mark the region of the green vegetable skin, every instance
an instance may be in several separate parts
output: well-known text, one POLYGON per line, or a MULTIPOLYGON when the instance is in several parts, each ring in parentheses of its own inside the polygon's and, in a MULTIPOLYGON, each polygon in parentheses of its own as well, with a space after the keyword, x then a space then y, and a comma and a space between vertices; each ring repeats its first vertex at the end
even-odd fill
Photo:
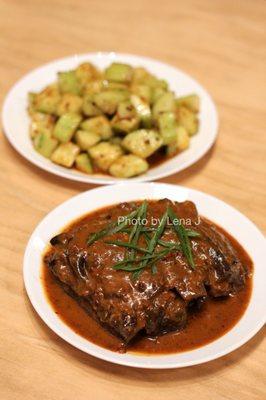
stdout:
POLYGON ((81 171, 88 174, 91 174, 93 171, 92 165, 89 156, 85 153, 81 153, 83 154, 79 154, 76 158, 75 163, 76 168, 81 171))
POLYGON ((89 174, 100 170, 120 178, 128 178, 142 174, 149 168, 146 159, 163 146, 165 150, 166 156, 173 156, 189 147, 190 137, 198 131, 199 122, 197 114, 199 110, 199 97, 195 94, 191 94, 177 98, 169 89, 166 81, 157 78, 141 67, 135 67, 122 63, 114 63, 107 67, 104 71, 100 71, 89 62, 81 63, 75 70, 58 72, 57 81, 37 93, 29 93, 29 100, 28 111, 31 119, 30 134, 34 148, 41 154, 58 164, 69 168, 73 166, 83 172, 89 174))
POLYGON ((58 141, 49 135, 45 133, 39 133, 35 136, 34 141, 34 148, 42 155, 47 158, 51 158, 50 157, 57 146, 58 145, 58 141))
POLYGON ((60 142, 65 143, 70 141, 75 131, 79 125, 82 119, 80 115, 72 113, 67 113, 62 115, 59 119, 56 124, 53 132, 53 136, 60 141, 60 142))
POLYGON ((159 115, 158 120, 159 130, 163 139, 163 144, 167 145, 174 141, 175 141, 177 135, 176 130, 177 126, 175 113, 171 112, 166 112, 159 115))

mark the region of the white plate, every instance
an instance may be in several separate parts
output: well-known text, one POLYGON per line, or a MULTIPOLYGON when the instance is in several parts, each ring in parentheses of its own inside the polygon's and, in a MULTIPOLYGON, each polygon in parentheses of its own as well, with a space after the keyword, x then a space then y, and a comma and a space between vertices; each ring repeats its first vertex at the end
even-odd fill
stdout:
POLYGON ((130 180, 131 181, 147 181, 159 179, 178 172, 196 162, 210 149, 216 138, 218 126, 218 120, 215 106, 207 91, 188 75, 181 71, 164 63, 143 57, 125 54, 99 52, 73 56, 52 62, 34 70, 20 80, 9 92, 4 103, 2 117, 4 131, 8 139, 15 149, 30 162, 47 171, 68 179, 95 184, 108 184, 121 182, 121 179, 99 174, 87 175, 73 169, 64 168, 53 163, 36 152, 33 147, 29 135, 29 118, 27 114, 27 96, 30 91, 39 91, 47 85, 56 80, 57 72, 75 68, 80 62, 89 61, 102 69, 114 61, 118 61, 128 63, 134 66, 143 66, 160 78, 166 79, 169 83, 172 90, 179 96, 196 92, 200 97, 201 104, 199 132, 192 138, 190 148, 173 158, 156 167, 152 168, 145 174, 130 180))
POLYGON ((37 227, 29 240, 24 257, 24 281, 28 295, 36 311, 51 329, 68 342, 79 349, 96 357, 115 363, 132 367, 153 368, 172 368, 183 367, 203 363, 220 357, 238 348, 255 335, 265 322, 265 312, 266 308, 265 295, 265 279, 266 275, 265 264, 266 255, 264 237, 252 222, 232 207, 221 201, 211 196, 198 191, 179 186, 153 183, 131 183, 94 189, 78 195, 59 206, 47 215, 37 227), (253 289, 250 303, 245 313, 239 322, 230 331, 220 338, 205 346, 191 351, 167 355, 139 355, 131 353, 121 354, 104 349, 92 343, 75 333, 55 314, 44 293, 40 277, 43 251, 52 237, 72 221, 81 216, 98 208, 126 201, 145 199, 160 199, 166 197, 177 201, 192 200, 196 204, 200 213, 221 226, 234 236, 250 255, 254 263, 253 289))

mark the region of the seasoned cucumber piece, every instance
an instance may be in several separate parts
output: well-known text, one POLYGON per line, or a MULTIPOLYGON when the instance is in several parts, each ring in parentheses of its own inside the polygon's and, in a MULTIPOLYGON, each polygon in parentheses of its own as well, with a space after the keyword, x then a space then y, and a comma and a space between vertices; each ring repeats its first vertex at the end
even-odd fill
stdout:
POLYGON ((133 68, 129 65, 120 63, 112 63, 105 71, 105 78, 108 80, 118 82, 130 82, 132 77, 133 68))
POLYGON ((166 93, 166 90, 164 88, 160 87, 156 87, 152 89, 151 101, 151 105, 152 104, 156 103, 159 98, 164 94, 166 93))
POLYGON ((35 111, 35 104, 37 93, 29 92, 28 95, 28 111, 31 116, 35 111))
POLYGON ((47 158, 50 158, 53 152, 57 146, 58 145, 58 141, 50 136, 49 134, 43 133, 38 133, 35 137, 33 142, 35 150, 38 152, 42 155, 47 158))
POLYGON ((115 82, 109 81, 105 79, 105 80, 102 81, 103 90, 128 90, 128 85, 127 83, 115 82))
POLYGON ((57 115, 61 116, 62 115, 66 113, 77 113, 77 114, 81 112, 82 102, 83 102, 82 98, 76 95, 69 93, 65 93, 62 97, 57 107, 57 115))
POLYGON ((88 94, 93 95, 93 94, 101 92, 101 89, 102 91, 104 87, 103 82, 102 80, 94 80, 86 83, 85 87, 83 89, 83 93, 84 95, 88 94))
POLYGON ((76 158, 75 163, 76 168, 81 171, 86 173, 91 174, 93 171, 92 165, 89 157, 87 153, 81 153, 83 154, 79 154, 76 158))
POLYGON ((34 106, 35 110, 41 112, 49 114, 56 114, 57 108, 57 106, 60 100, 60 93, 59 93, 57 85, 50 85, 43 90, 35 96, 34 102, 34 106))
POLYGON ((121 146, 107 142, 102 142, 89 149, 88 152, 93 161, 97 166, 99 168, 104 171, 107 171, 113 162, 123 154, 123 150, 122 150, 121 146))
POLYGON ((157 150, 163 143, 163 141, 159 133, 153 130, 148 130, 142 129, 130 133, 123 139, 122 144, 125 148, 134 154, 142 158, 147 158, 157 150))
POLYGON ((113 134, 109 120, 106 117, 102 116, 96 116, 98 117, 91 118, 86 120, 82 122, 81 127, 84 130, 98 134, 102 139, 109 139, 113 134))
POLYGON ((150 76, 149 72, 144 68, 142 67, 136 67, 133 69, 133 73, 132 80, 134 82, 142 83, 146 78, 150 76))
POLYGON ((156 118, 160 115, 159 114, 166 112, 174 112, 175 110, 175 101, 174 94, 171 92, 167 92, 161 96, 155 103, 153 107, 153 114, 154 118, 156 118))
POLYGON ((71 142, 67 142, 69 143, 61 143, 53 153, 51 157, 51 159, 54 163, 70 168, 74 163, 76 157, 79 153, 80 150, 78 146, 71 142))
POLYGON ((58 79, 59 89, 61 93, 70 93, 74 94, 79 95, 81 91, 81 83, 80 83, 76 74, 75 71, 69 71, 65 72, 59 72, 58 75, 58 79))
POLYGON ((55 118, 53 115, 36 112, 33 112, 31 116, 32 120, 31 119, 30 130, 30 134, 31 138, 33 138, 38 135, 36 134, 43 133, 44 133, 51 137, 54 128, 55 122, 55 118))
POLYGON ((94 103, 94 98, 93 94, 86 94, 83 99, 82 110, 85 115, 90 117, 97 116, 102 114, 102 112, 94 103))
POLYGON ((127 133, 137 129, 139 124, 139 119, 133 106, 130 102, 131 101, 124 101, 126 102, 121 102, 118 107, 116 115, 113 118, 111 122, 112 127, 116 132, 127 133))
POLYGON ((159 130, 163 139, 163 144, 166 145, 174 141, 176 137, 176 127, 177 129, 176 117, 174 113, 170 112, 166 112, 159 115, 158 120, 159 130))
POLYGON ((143 127, 148 128, 150 128, 152 124, 152 119, 151 110, 149 104, 143 100, 139 97, 135 95, 131 95, 130 99, 140 119, 143 126, 143 127))
POLYGON ((109 173, 114 176, 116 177, 125 178, 129 178, 134 176, 139 175, 147 171, 149 165, 148 165, 147 161, 142 158, 139 157, 132 154, 128 154, 130 155, 124 155, 120 157, 113 163, 109 169, 109 173))
POLYGON ((89 81, 94 80, 100 77, 101 74, 100 73, 95 66, 94 66, 90 63, 86 62, 81 64, 76 68, 75 73, 79 82, 83 88, 89 81))
POLYGON ((152 88, 161 88, 165 90, 169 89, 168 88, 168 85, 166 81, 161 79, 158 79, 152 75, 149 75, 145 80, 145 84, 151 87, 152 88))
POLYGON ((87 150, 91 147, 98 143, 101 139, 101 137, 97 134, 93 132, 90 132, 82 130, 78 130, 75 134, 75 139, 78 145, 81 149, 82 150, 87 150))
POLYGON ((178 107, 176 114, 178 123, 185 128, 190 136, 194 135, 198 130, 199 124, 198 118, 197 117, 195 113, 194 113, 190 110, 184 107, 180 107, 179 109, 178 107))
POLYGON ((200 105, 200 100, 198 95, 193 94, 191 95, 190 95, 178 98, 175 102, 178 107, 183 106, 196 113, 200 112, 199 111, 200 105))
POLYGON ((168 156, 172 156, 179 152, 180 151, 182 151, 188 148, 189 146, 190 140, 189 135, 185 128, 181 126, 180 126, 176 128, 176 136, 175 140, 168 145, 166 149, 166 152, 168 156))
POLYGON ((98 93, 97 92, 94 96, 94 101, 97 107, 101 110, 106 114, 111 115, 115 113, 120 102, 121 102, 129 98, 129 92, 124 90, 118 90, 114 91, 109 90, 111 91, 105 91, 98 93))
POLYGON ((75 131, 79 125, 82 119, 80 115, 72 113, 67 113, 62 115, 59 119, 56 124, 53 132, 53 136, 61 142, 64 143, 70 141, 75 131))
POLYGON ((132 93, 136 95, 142 99, 144 101, 149 104, 151 102, 152 94, 152 89, 148 85, 142 84, 133 84, 131 87, 131 89, 132 93))

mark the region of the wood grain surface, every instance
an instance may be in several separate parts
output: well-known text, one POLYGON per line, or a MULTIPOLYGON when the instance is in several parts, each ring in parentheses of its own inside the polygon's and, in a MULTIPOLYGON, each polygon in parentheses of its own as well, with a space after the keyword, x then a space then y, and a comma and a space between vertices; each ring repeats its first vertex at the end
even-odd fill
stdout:
MULTIPOLYGON (((219 197, 237 208, 266 232, 265 211, 265 49, 266 1, 248 0, 161 1, 157 0, 112 1, 82 0, 0 0, 0 99, 1 105, 7 92, 17 79, 30 70, 53 59, 77 53, 112 50, 154 57, 185 70, 201 82, 212 95, 217 104, 220 118, 220 133, 215 146, 203 159, 186 171, 162 180, 195 188, 219 197)), ((265 359, 266 348, 263 329, 246 345, 229 355, 207 364, 178 370, 152 371, 122 367, 103 362, 80 352, 55 335, 34 312, 24 290, 22 276, 22 258, 27 241, 36 224, 53 208, 72 196, 93 187, 55 177, 31 165, 13 150, 2 134, 0 140, 0 266, 1 270, 0 291, 1 306, 0 311, 0 397, 4 400, 89 400, 156 400, 184 398, 190 400, 222 399, 249 400, 266 398, 265 359)))

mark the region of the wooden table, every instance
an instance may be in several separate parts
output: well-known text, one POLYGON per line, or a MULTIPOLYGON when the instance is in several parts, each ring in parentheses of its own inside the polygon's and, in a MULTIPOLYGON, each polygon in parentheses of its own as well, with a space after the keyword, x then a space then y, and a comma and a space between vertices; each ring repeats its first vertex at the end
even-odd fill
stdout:
MULTIPOLYGON (((220 198, 236 207, 265 231, 266 223, 263 219, 265 203, 265 86, 265 38, 266 5, 264 1, 241 0, 169 1, 119 1, 29 0, 0 0, 0 102, 14 82, 29 70, 53 59, 77 53, 112 50, 150 56, 172 64, 190 73, 209 90, 217 104, 220 117, 220 135, 214 148, 198 163, 185 171, 162 181, 181 184, 207 192, 220 198)), ((4 400, 64 400, 73 399, 112 400, 125 399, 129 400, 218 399, 250 400, 266 398, 265 347, 262 329, 250 342, 231 354, 213 362, 181 370, 147 371, 113 365, 86 355, 67 344, 53 333, 34 312, 24 290, 22 278, 22 258, 27 241, 36 224, 53 208, 70 197, 93 186, 71 182, 48 174, 28 163, 13 150, 2 135, 0 145, 0 184, 1 286, 0 397, 4 400)))

